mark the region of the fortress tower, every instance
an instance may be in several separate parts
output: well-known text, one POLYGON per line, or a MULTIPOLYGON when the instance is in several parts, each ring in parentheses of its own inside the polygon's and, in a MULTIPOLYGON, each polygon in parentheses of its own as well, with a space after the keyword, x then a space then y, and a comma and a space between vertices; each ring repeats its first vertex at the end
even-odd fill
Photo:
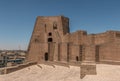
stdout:
POLYGON ((58 53, 58 44, 62 42, 63 42, 63 36, 67 34, 68 32, 69 34, 69 19, 67 17, 59 16, 49 16, 51 17, 47 16, 49 17, 38 16, 36 20, 36 21, 32 35, 28 49, 28 56, 27 56, 29 61, 45 61, 50 60, 52 61, 54 57, 58 58, 58 56, 52 55, 56 52, 58 55, 57 51, 58 53))

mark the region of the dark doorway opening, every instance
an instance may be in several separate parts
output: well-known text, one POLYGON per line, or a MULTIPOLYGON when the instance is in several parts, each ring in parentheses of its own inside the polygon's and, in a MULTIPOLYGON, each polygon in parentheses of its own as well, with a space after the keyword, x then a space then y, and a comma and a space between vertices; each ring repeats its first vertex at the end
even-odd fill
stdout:
POLYGON ((49 31, 48 36, 52 36, 52 33, 50 32, 49 31))
POLYGON ((52 42, 53 41, 52 38, 48 38, 48 42, 52 42))
POLYGON ((79 61, 79 59, 77 55, 76 57, 76 61, 79 61))
POLYGON ((48 61, 48 53, 45 53, 44 57, 45 61, 48 61))

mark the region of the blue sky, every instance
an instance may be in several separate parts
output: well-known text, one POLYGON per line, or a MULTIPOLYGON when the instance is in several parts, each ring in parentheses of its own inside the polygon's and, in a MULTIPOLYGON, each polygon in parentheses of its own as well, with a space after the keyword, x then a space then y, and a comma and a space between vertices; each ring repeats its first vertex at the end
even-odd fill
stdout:
POLYGON ((120 0, 0 0, 0 49, 19 49, 19 47, 22 49, 27 49, 29 42, 33 29, 36 17, 39 16, 51 16, 62 15, 66 16, 70 18, 70 28, 71 32, 73 32, 80 29, 88 31, 88 33, 97 33, 104 32, 107 30, 119 30, 120 32, 120 0))

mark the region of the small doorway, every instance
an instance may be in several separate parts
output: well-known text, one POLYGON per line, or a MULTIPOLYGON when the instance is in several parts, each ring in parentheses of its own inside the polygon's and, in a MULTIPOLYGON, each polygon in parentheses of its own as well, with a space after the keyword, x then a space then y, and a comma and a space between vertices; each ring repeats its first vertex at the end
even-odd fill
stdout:
POLYGON ((44 57, 45 61, 48 61, 48 53, 45 53, 44 57))
POLYGON ((77 55, 76 57, 76 61, 79 61, 79 59, 77 55))

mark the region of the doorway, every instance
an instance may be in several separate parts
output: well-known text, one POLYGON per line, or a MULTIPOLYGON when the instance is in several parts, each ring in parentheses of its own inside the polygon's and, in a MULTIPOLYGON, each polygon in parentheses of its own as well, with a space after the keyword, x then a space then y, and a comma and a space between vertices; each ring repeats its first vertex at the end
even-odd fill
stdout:
POLYGON ((77 55, 76 57, 76 61, 79 61, 79 59, 77 55))
POLYGON ((45 53, 44 57, 45 61, 48 61, 48 53, 45 53))

